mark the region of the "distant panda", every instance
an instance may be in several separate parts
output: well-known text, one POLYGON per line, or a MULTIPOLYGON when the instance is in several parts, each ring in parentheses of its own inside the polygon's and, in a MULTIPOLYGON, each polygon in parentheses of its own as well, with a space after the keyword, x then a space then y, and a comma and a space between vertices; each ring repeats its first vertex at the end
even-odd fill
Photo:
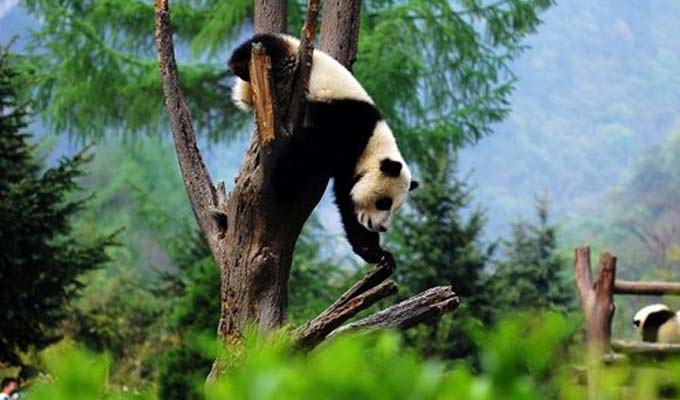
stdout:
POLYGON ((635 315, 633 319, 633 323, 641 337, 642 340, 646 342, 673 343, 680 343, 680 317, 678 313, 674 312, 667 306, 663 304, 653 304, 645 307, 639 310, 635 315))
MULTIPOLYGON (((348 70, 329 55, 319 50, 314 50, 303 126, 296 129, 290 149, 274 170, 274 191, 281 199, 294 201, 299 191, 310 178, 321 175, 334 179, 334 194, 347 238, 355 253, 371 264, 387 257, 393 262, 391 255, 379 246, 379 233, 387 230, 394 214, 404 203, 410 191, 418 186, 400 152, 393 134, 370 97, 362 86, 348 70)), ((274 79, 293 72, 299 40, 284 34, 259 34, 240 45, 230 57, 229 66, 237 77, 233 90, 233 100, 238 107, 245 111, 253 109, 249 78, 249 65, 252 43, 261 42, 271 59, 274 79)))

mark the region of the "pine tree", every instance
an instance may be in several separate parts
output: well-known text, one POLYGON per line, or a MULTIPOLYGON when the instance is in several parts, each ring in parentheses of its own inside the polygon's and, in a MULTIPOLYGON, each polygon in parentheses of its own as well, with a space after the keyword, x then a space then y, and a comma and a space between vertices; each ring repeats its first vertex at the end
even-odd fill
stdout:
POLYGON ((3 322, 0 331, 0 361, 16 365, 21 363, 19 353, 32 347, 41 348, 58 339, 59 335, 55 328, 64 316, 66 301, 76 295, 80 286, 77 278, 82 273, 97 267, 107 260, 104 248, 112 242, 111 236, 97 236, 86 240, 72 235, 70 222, 75 213, 82 207, 86 199, 77 197, 77 179, 82 173, 83 165, 91 158, 83 153, 60 161, 56 167, 41 171, 43 167, 36 158, 34 147, 29 144, 30 135, 24 132, 27 125, 29 104, 23 101, 21 95, 28 92, 27 81, 16 69, 15 58, 6 50, 0 53, 0 227, 0 308, 3 314, 3 322))
POLYGON ((483 212, 479 209, 472 210, 467 218, 463 216, 470 203, 470 192, 465 182, 458 179, 455 173, 455 158, 441 151, 420 158, 422 185, 410 198, 408 207, 396 221, 392 236, 396 245, 397 268, 396 276, 400 286, 400 295, 405 298, 435 285, 452 285, 454 290, 461 297, 461 307, 451 316, 445 317, 433 326, 423 326, 407 332, 407 340, 425 354, 449 358, 457 358, 469 356, 475 352, 474 329, 489 322, 491 318, 488 290, 485 286, 487 280, 484 268, 493 248, 481 246, 480 239, 484 222, 483 212))
POLYGON ((555 227, 549 224, 548 211, 548 205, 546 199, 538 199, 536 206, 538 221, 538 225, 532 225, 523 220, 513 224, 511 239, 504 242, 504 250, 507 258, 499 264, 493 279, 495 289, 494 292, 498 295, 497 308, 509 311, 515 311, 519 309, 532 309, 566 311, 572 309, 575 305, 575 291, 568 274, 570 270, 565 259, 557 253, 556 231, 555 227))

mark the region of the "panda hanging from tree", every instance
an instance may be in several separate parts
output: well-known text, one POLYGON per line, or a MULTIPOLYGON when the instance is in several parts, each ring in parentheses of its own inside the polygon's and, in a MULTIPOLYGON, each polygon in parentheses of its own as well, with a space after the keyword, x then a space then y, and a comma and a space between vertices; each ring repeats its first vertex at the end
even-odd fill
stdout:
MULTIPOLYGON (((296 128, 289 147, 275 166, 273 179, 274 193, 283 201, 295 201, 307 181, 320 175, 334 179, 334 194, 347 238, 355 253, 369 263, 386 262, 394 265, 392 255, 380 247, 379 233, 387 230, 394 214, 404 203, 410 191, 418 187, 398 148, 393 134, 369 95, 352 74, 328 54, 314 49, 306 105, 302 125, 296 128)), ((261 43, 272 62, 274 78, 294 72, 299 40, 285 34, 259 34, 241 44, 230 57, 229 67, 237 77, 233 90, 233 100, 243 111, 251 111, 253 104, 249 72, 252 44, 261 43)))

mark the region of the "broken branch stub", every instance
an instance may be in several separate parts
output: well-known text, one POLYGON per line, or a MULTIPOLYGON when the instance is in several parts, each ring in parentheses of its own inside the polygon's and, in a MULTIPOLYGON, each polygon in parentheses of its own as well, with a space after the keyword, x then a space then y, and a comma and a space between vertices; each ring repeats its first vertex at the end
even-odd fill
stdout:
POLYGON ((250 72, 252 96, 259 139, 261 144, 267 144, 275 139, 275 97, 272 89, 271 66, 271 59, 266 53, 264 46, 260 43, 253 43, 251 53, 250 72))

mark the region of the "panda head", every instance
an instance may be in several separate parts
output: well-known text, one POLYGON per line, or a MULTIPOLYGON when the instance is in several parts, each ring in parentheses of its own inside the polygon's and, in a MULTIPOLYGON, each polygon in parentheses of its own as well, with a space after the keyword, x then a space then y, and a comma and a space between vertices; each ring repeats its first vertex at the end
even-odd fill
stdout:
POLYGON ((642 308, 637 312, 633 318, 633 324, 643 341, 654 342, 658 341, 658 336, 659 328, 668 321, 677 315, 665 304, 654 304, 642 308))
POLYGON ((355 212, 358 222, 371 232, 385 232, 389 228, 393 215, 403 204, 407 198, 409 191, 413 190, 419 186, 417 181, 412 180, 410 171, 399 154, 395 154, 392 158, 386 156, 375 160, 356 177, 350 195, 354 204, 355 212))

